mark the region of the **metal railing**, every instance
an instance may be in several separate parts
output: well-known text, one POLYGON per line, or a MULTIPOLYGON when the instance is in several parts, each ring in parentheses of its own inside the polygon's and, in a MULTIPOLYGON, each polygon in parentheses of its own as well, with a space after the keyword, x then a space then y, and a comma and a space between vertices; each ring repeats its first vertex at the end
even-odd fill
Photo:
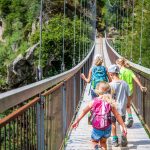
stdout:
POLYGON ((82 72, 87 75, 92 63, 93 56, 95 47, 95 42, 89 53, 84 60, 72 69, 56 76, 34 83, 23 87, 0 94, 0 113, 7 112, 8 114, 4 118, 0 119, 0 150, 14 149, 21 150, 55 150, 62 149, 69 127, 78 107, 85 84, 83 80, 81 80, 80 75, 82 72))
MULTIPOLYGON (((134 83, 133 101, 133 106, 136 112, 143 121, 145 126, 149 132, 150 134, 150 116, 149 118, 150 110, 150 69, 144 67, 129 61, 131 68, 134 72, 141 82, 143 86, 147 87, 147 92, 145 93, 142 92, 135 82, 134 83)), ((109 43, 111 41, 105 37, 106 44, 107 50, 111 63, 115 64, 116 60, 121 57, 111 46, 109 43)))

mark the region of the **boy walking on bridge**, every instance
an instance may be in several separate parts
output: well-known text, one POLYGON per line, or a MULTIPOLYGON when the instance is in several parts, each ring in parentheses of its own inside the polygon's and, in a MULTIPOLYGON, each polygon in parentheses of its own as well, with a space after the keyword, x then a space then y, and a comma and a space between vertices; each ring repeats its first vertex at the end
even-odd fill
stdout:
MULTIPOLYGON (((111 65, 108 69, 109 74, 112 80, 112 82, 110 84, 111 87, 114 91, 113 98, 116 100, 117 104, 117 109, 119 113, 122 117, 125 123, 126 112, 126 108, 128 100, 130 93, 128 84, 125 81, 121 80, 120 81, 119 74, 120 70, 118 66, 116 65, 111 65)), ((116 131, 116 120, 115 116, 112 116, 112 134, 113 138, 112 143, 115 147, 119 146, 118 141, 118 137, 116 131)), ((121 144, 122 146, 126 146, 127 144, 127 139, 125 135, 122 135, 121 138, 121 144)))
POLYGON ((130 91, 130 95, 129 100, 127 106, 128 117, 127 126, 128 128, 132 127, 133 123, 133 120, 131 108, 131 104, 133 96, 133 80, 135 81, 140 88, 142 92, 146 92, 147 90, 147 88, 143 86, 139 80, 133 72, 133 71, 129 69, 130 65, 125 58, 120 58, 116 60, 116 63, 120 69, 120 73, 119 77, 126 82, 129 86, 130 91))

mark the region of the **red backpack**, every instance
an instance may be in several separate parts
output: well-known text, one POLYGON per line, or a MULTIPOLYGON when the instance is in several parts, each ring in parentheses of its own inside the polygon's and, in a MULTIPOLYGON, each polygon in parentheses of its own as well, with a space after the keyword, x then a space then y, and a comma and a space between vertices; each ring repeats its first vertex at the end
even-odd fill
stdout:
POLYGON ((104 130, 110 126, 111 124, 111 105, 105 101, 104 101, 99 98, 95 98, 94 101, 91 111, 91 121, 93 128, 100 129, 100 130, 104 130))

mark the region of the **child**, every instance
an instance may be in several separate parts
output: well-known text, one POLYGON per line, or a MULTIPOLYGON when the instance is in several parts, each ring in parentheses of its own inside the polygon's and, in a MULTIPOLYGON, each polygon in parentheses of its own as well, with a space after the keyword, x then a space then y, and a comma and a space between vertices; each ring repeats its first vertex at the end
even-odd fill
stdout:
POLYGON ((99 143, 101 147, 101 148, 105 150, 107 149, 106 140, 110 137, 111 131, 111 112, 113 113, 122 127, 122 131, 125 135, 127 132, 126 127, 121 117, 117 111, 115 107, 114 100, 113 101, 110 94, 104 94, 106 93, 110 91, 111 91, 110 86, 107 82, 102 81, 102 82, 99 83, 96 88, 96 93, 100 96, 98 97, 97 97, 87 105, 81 114, 76 120, 73 124, 72 127, 75 128, 77 127, 81 119, 91 110, 92 116, 91 115, 91 120, 93 128, 92 135, 91 135, 93 146, 94 144, 95 149, 98 149, 99 143))
POLYGON ((106 69, 103 65, 102 67, 103 60, 101 56, 99 55, 97 55, 94 60, 94 65, 89 71, 88 77, 87 79, 83 73, 81 74, 81 78, 87 82, 88 84, 91 80, 91 87, 92 85, 91 92, 92 99, 95 97, 97 97, 96 93, 94 92, 94 88, 95 89, 97 84, 101 81, 106 81, 107 83, 108 79, 108 74, 106 69))
POLYGON ((130 66, 127 62, 125 58, 119 58, 118 60, 117 58, 116 64, 119 66, 120 70, 120 77, 119 75, 120 79, 121 79, 125 81, 126 81, 129 86, 130 91, 130 95, 129 100, 127 105, 128 119, 127 126, 128 128, 132 127, 133 123, 133 120, 131 108, 131 101, 133 97, 133 80, 138 84, 141 90, 141 91, 145 91, 146 93, 147 88, 142 86, 142 85, 139 80, 132 71, 133 70, 131 70, 126 67, 130 67, 130 66))
MULTIPOLYGON (((126 82, 122 80, 119 79, 119 72, 120 70, 118 66, 116 65, 111 65, 108 69, 109 74, 112 80, 112 82, 110 84, 111 88, 115 89, 114 90, 113 98, 116 100, 117 104, 117 109, 119 113, 122 117, 123 121, 125 122, 126 109, 128 98, 130 93, 129 88, 126 82)), ((116 148, 119 144, 118 143, 118 139, 116 131, 116 117, 112 116, 112 134, 113 138, 112 143, 116 148)), ((121 144, 122 146, 126 146, 127 145, 127 141, 126 136, 125 138, 122 134, 121 139, 121 144)))

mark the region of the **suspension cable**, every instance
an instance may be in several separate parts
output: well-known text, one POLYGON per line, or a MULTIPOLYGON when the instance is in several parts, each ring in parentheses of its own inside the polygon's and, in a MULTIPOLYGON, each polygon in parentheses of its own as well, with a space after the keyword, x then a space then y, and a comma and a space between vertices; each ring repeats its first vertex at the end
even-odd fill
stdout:
MULTIPOLYGON (((89 18, 88 12, 89 14, 89 8, 88 6, 87 17, 87 37, 89 41, 89 36, 88 27, 89 20, 88 16, 89 18)), ((87 52, 89 52, 88 44, 88 40, 87 43, 87 52)))
POLYGON ((120 48, 119 52, 121 53, 121 48, 122 38, 121 40, 122 36, 122 32, 121 34, 122 27, 122 23, 121 25, 122 18, 121 9, 122 8, 121 5, 121 3, 122 5, 121 0, 119 0, 120 9, 119 7, 120 11, 120 18, 119 25, 120 37, 120 48))
POLYGON ((37 80, 41 80, 42 79, 42 75, 41 62, 41 58, 42 44, 42 19, 43 5, 43 0, 41 0, 41 4, 40 8, 41 6, 40 11, 40 43, 39 56, 38 66, 37 73, 37 80))
POLYGON ((86 35, 87 39, 86 42, 86 54, 88 54, 88 3, 87 5, 86 8, 87 6, 86 13, 86 35))
MULTIPOLYGON (((87 46, 87 50, 89 53, 89 16, 88 14, 87 23, 87 35, 88 39, 87 46)), ((90 7, 89 10, 90 12, 90 7)))
MULTIPOLYGON (((115 26, 116 24, 116 30, 118 30, 118 22, 119 24, 118 19, 119 21, 118 16, 118 3, 116 3, 116 21, 115 26)), ((116 44, 115 48, 118 53, 118 46, 116 44)), ((118 40, 118 39, 117 38, 117 40, 118 40)), ((115 41, 115 43, 116 43, 116 42, 115 41)))
POLYGON ((79 57, 78 62, 80 62, 81 58, 81 34, 82 26, 81 22, 82 24, 81 14, 82 4, 82 0, 81 0, 81 4, 80 15, 80 33, 79 46, 79 57))
POLYGON ((142 44, 143 30, 143 12, 144 4, 144 0, 142 0, 142 12, 141 25, 141 30, 140 43, 140 52, 139 63, 141 66, 142 62, 142 44))
POLYGON ((125 57, 127 57, 128 43, 128 10, 129 4, 129 0, 127 0, 127 14, 126 18, 127 16, 126 25, 127 23, 126 32, 126 46, 125 53, 125 57))
POLYGON ((73 57, 73 66, 75 66, 76 62, 75 58, 76 44, 76 0, 74 0, 75 7, 74 18, 74 44, 73 57))
MULTIPOLYGON (((96 38, 96 23, 97 17, 96 19, 97 15, 97 9, 96 11, 97 5, 97 0, 95 0, 95 36, 96 38)), ((95 38, 93 39, 95 40, 95 38)))
POLYGON ((83 7, 83 53, 82 58, 86 57, 85 56, 85 52, 84 45, 85 45, 84 38, 84 34, 85 22, 85 2, 84 0, 83 7))
MULTIPOLYGON (((88 10, 86 10, 86 37, 88 37, 87 26, 87 16, 88 10)), ((86 42, 86 55, 88 53, 87 46, 87 39, 86 42)))
POLYGON ((132 7, 132 40, 131 47, 130 56, 130 60, 133 61, 133 40, 134 26, 134 2, 133 0, 132 7))
POLYGON ((123 53, 124 38, 123 34, 124 32, 124 0, 123 1, 122 3, 123 9, 122 22, 122 43, 121 48, 122 46, 121 52, 121 56, 123 53))
POLYGON ((93 16, 94 20, 93 33, 93 38, 95 41, 96 28, 96 0, 95 0, 94 4, 93 8, 94 6, 94 18, 93 16))
POLYGON ((86 29, 87 27, 87 23, 86 25, 87 21, 87 14, 86 16, 87 11, 86 7, 87 7, 86 3, 87 3, 86 1, 85 6, 85 46, 84 44, 85 48, 84 46, 85 50, 85 57, 87 53, 86 44, 87 31, 86 29))
POLYGON ((63 73, 65 69, 64 58, 65 44, 65 35, 64 37, 65 31, 65 25, 66 11, 66 0, 64 0, 64 15, 63 28, 63 46, 62 57, 62 61, 61 70, 63 73))
MULTIPOLYGON (((115 9, 116 19, 115 26, 116 30, 118 27, 118 6, 116 2, 115 9)), ((113 9, 113 11, 114 11, 114 10, 113 9)))

